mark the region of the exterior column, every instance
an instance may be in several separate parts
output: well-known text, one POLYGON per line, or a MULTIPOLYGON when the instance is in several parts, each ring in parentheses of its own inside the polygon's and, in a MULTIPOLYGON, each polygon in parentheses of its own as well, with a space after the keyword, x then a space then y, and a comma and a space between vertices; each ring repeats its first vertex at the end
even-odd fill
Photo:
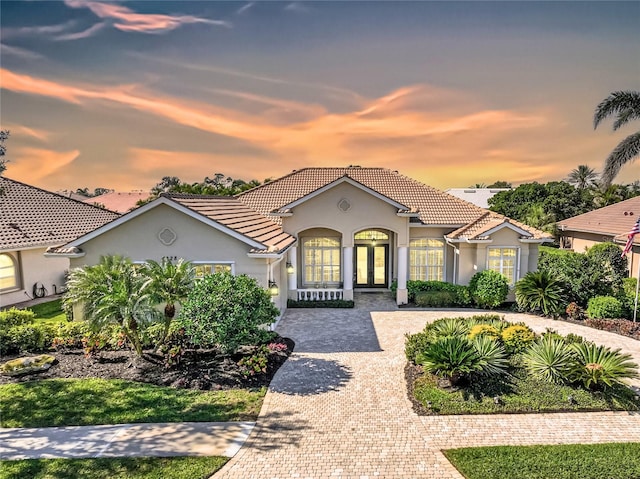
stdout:
POLYGON ((345 246, 343 249, 343 300, 353 300, 353 247, 349 246, 345 246))
POLYGON ((288 262, 292 265, 294 270, 292 274, 287 273, 288 277, 288 294, 290 299, 297 300, 297 280, 299 272, 297 266, 297 246, 293 246, 289 249, 288 256, 288 262))
POLYGON ((397 305, 407 304, 408 300, 407 282, 408 270, 408 250, 406 246, 398 246, 398 273, 397 284, 398 282, 397 291, 397 305))

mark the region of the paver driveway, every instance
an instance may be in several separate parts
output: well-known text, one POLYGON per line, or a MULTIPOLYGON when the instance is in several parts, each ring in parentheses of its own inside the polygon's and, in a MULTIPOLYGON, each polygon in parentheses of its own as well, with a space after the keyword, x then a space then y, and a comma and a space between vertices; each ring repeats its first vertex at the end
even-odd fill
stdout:
MULTIPOLYGON (((244 447, 215 477, 232 479, 307 478, 462 478, 440 452, 441 448, 472 445, 582 443, 640 440, 640 416, 627 413, 591 413, 473 416, 420 417, 415 414, 407 397, 403 370, 405 362, 403 351, 404 333, 421 330, 427 321, 449 315, 471 315, 475 312, 418 311, 398 310, 389 298, 364 294, 356 298, 357 308, 351 309, 288 310, 278 328, 279 333, 296 341, 295 352, 279 371, 272 382, 256 426, 244 447)), ((640 342, 593 330, 592 335, 624 343, 640 361, 640 342)), ((511 320, 527 320, 536 330, 545 331, 545 320, 524 315, 508 315, 511 320)))

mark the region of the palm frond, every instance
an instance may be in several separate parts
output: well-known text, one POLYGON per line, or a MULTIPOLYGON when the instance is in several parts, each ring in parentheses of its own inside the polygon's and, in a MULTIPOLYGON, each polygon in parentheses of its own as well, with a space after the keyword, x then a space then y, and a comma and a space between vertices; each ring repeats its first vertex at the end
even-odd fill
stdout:
POLYGON ((635 160, 640 154, 640 131, 627 137, 618 144, 605 161, 602 176, 602 183, 606 186, 610 184, 624 165, 635 160))
POLYGON ((614 124, 614 130, 623 125, 628 121, 635 118, 640 118, 640 92, 636 91, 617 91, 612 93, 597 106, 594 115, 594 130, 605 119, 613 115, 618 115, 618 119, 614 124), (624 120, 619 125, 619 117, 628 117, 628 120, 624 120))

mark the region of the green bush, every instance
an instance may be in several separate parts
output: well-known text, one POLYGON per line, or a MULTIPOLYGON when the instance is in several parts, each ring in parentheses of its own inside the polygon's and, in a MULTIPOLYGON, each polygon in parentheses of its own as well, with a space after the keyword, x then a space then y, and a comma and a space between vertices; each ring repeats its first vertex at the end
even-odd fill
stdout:
POLYGON ((455 293, 447 291, 421 291, 415 294, 415 305, 422 307, 452 307, 457 305, 457 298, 455 293))
POLYGON ((23 310, 13 307, 8 310, 0 311, 0 328, 8 328, 14 326, 29 324, 33 323, 35 320, 35 315, 32 311, 28 310, 23 310))
POLYGON ((76 322, 59 323, 55 332, 55 336, 52 341, 52 346, 54 349, 67 348, 84 348, 83 339, 90 331, 89 325, 83 321, 74 321, 76 322))
POLYGON ((501 335, 499 331, 493 326, 489 324, 484 324, 480 323, 482 324, 477 324, 471 327, 468 335, 469 339, 473 339, 479 336, 483 336, 488 337, 492 339, 500 339, 501 335))
POLYGON ((536 272, 529 272, 520 280, 516 284, 515 290, 516 300, 519 307, 527 311, 540 311, 547 316, 557 316, 562 308, 563 298, 563 288, 561 283, 545 271, 540 271, 536 272))
POLYGON ((33 323, 31 324, 22 324, 5 329, 0 329, 0 354, 11 354, 21 352, 37 352, 47 350, 52 346, 53 338, 55 337, 56 329, 53 325, 45 323, 33 323))
POLYGON ((417 355, 426 349, 431 342, 432 337, 427 331, 423 331, 418 333, 412 334, 405 334, 406 341, 405 342, 405 355, 408 361, 415 363, 417 362, 417 355))
POLYGON ((572 351, 561 337, 557 338, 552 335, 548 334, 532 345, 527 349, 523 355, 524 364, 531 375, 544 381, 558 384, 568 381, 574 361, 572 351))
POLYGON ((504 329, 501 334, 503 343, 506 349, 510 353, 518 353, 524 351, 535 339, 535 334, 528 326, 521 324, 514 324, 504 329))
POLYGON ((256 280, 245 275, 234 276, 228 273, 217 273, 208 276, 197 282, 184 303, 180 315, 180 324, 184 327, 189 340, 196 345, 204 348, 219 347, 224 353, 233 353, 240 345, 258 345, 272 335, 263 328, 274 322, 279 310, 273 305, 269 292, 258 285, 256 280))
POLYGON ((500 305, 506 300, 509 290, 507 278, 503 275, 497 272, 490 270, 485 270, 475 274, 471 279, 469 286, 470 294, 474 301, 479 307, 486 308, 494 308, 500 305))
POLYGON ((449 306, 464 307, 471 305, 471 298, 468 287, 440 281, 427 281, 409 280, 407 282, 408 298, 409 302, 416 302, 417 294, 421 292, 444 292, 451 293, 455 298, 449 306))
POLYGON ((592 343, 583 343, 581 344, 574 344, 570 346, 575 353, 575 362, 572 369, 573 380, 581 382, 587 389, 598 389, 605 385, 611 387, 614 383, 618 383, 625 378, 634 378, 638 377, 637 371, 638 365, 632 362, 632 355, 621 353, 619 349, 614 351, 607 347, 603 346, 599 346, 592 343))
POLYGON ((636 278, 625 278, 622 283, 622 287, 619 296, 619 298, 623 306, 624 313, 624 317, 628 319, 633 318, 633 313, 635 306, 635 299, 637 280, 636 278))
POLYGON ((291 299, 287 300, 287 308, 332 308, 345 309, 354 307, 354 301, 350 300, 339 300, 311 301, 303 300, 299 301, 291 299))
POLYGON ((592 319, 612 319, 621 318, 623 315, 623 305, 617 298, 609 296, 599 296, 592 298, 588 301, 587 316, 592 319))

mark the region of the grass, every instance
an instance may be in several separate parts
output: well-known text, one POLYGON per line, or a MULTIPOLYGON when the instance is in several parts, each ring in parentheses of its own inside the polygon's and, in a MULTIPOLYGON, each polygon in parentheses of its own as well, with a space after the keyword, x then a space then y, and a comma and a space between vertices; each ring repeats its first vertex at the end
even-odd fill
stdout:
POLYGON ((610 444, 538 446, 505 446, 455 449, 444 451, 444 454, 467 479, 636 479, 640 478, 640 443, 614 443, 610 444))
POLYGON ((202 479, 207 478, 217 471, 228 461, 226 457, 183 457, 161 458, 109 458, 87 459, 42 459, 32 460, 2 461, 0 468, 0 479, 21 479, 25 478, 42 479, 74 478, 93 479, 110 479, 114 478, 131 479, 202 479))
POLYGON ((56 300, 32 306, 28 308, 34 312, 36 316, 36 321, 54 324, 57 324, 61 322, 67 322, 67 318, 62 308, 61 298, 56 300))
POLYGON ((91 379, 55 379, 0 385, 0 403, 2 407, 0 427, 38 427, 130 423, 169 422, 230 421, 256 420, 267 388, 255 390, 238 389, 219 391, 201 391, 173 388, 122 380, 91 379))
POLYGON ((611 410, 640 410, 640 401, 628 387, 622 385, 607 389, 601 392, 591 392, 587 390, 566 385, 557 385, 534 379, 528 375, 524 369, 514 369, 510 378, 483 379, 481 383, 473 383, 457 391, 451 392, 438 388, 434 377, 426 374, 417 379, 414 385, 414 396, 425 408, 430 401, 430 410, 442 415, 540 412, 611 410), (494 396, 500 396, 500 404, 495 404, 494 396), (569 400, 570 395, 573 401, 569 400))

